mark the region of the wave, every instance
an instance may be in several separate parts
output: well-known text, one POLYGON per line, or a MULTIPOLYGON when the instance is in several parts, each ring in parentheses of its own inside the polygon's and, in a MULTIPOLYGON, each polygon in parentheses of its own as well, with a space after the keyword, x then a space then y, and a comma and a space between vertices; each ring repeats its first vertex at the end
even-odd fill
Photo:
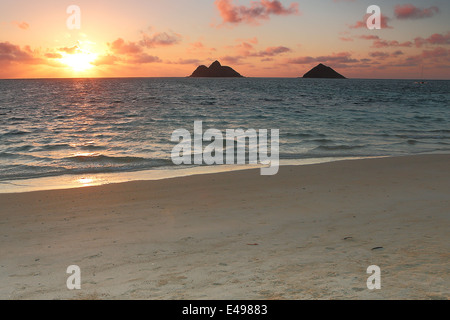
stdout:
POLYGON ((140 157, 124 156, 120 157, 108 156, 100 154, 91 154, 87 155, 77 155, 70 157, 63 158, 63 160, 66 160, 76 162, 86 162, 107 163, 105 162, 112 163, 122 164, 125 163, 132 163, 143 162, 147 161, 147 159, 140 157))
POLYGON ((326 135, 325 134, 315 133, 289 133, 289 132, 284 134, 280 133, 280 136, 284 137, 295 138, 309 138, 322 137, 326 137, 326 135))
POLYGON ((9 117, 8 121, 23 121, 30 120, 23 117, 16 117, 14 116, 10 118, 9 117))
MULTIPOLYGON (((120 162, 125 158, 133 158, 131 157, 125 157, 119 158, 102 156, 103 159, 109 158, 109 159, 113 158, 117 161, 118 158, 119 160, 120 165, 116 162, 115 165, 105 165, 105 163, 96 162, 97 165, 81 166, 64 166, 64 163, 59 162, 53 166, 49 165, 11 165, 0 168, 0 181, 11 180, 19 180, 36 178, 57 176, 66 175, 91 174, 113 173, 122 172, 131 172, 154 169, 169 167, 175 167, 171 160, 161 159, 144 159, 137 166, 129 162, 120 162)), ((108 164, 112 164, 111 160, 108 164)))
POLYGON ((315 139, 311 140, 312 142, 323 143, 331 143, 335 142, 333 140, 322 138, 324 139, 315 139))
POLYGON ((114 79, 76 80, 75 85, 65 80, 37 80, 32 82, 0 81, 0 88, 7 87, 15 99, 6 99, 0 94, 0 176, 29 178, 34 175, 145 170, 162 166, 173 166, 170 160, 170 151, 174 146, 169 139, 175 128, 187 128, 191 133, 194 120, 204 120, 204 131, 212 126, 222 131, 235 128, 280 129, 280 158, 296 158, 389 155, 400 155, 426 151, 433 152, 450 147, 450 129, 446 124, 450 118, 450 110, 446 101, 449 82, 431 82, 426 86, 431 92, 408 89, 407 99, 397 99, 405 95, 404 87, 412 87, 409 81, 389 81, 353 80, 348 83, 329 81, 298 82, 294 79, 246 79, 245 83, 212 79, 192 85, 190 81, 183 79, 114 79), (46 90, 40 90, 51 84, 51 98, 46 90), (70 92, 69 99, 57 92, 70 92), (23 95, 24 85, 31 90, 23 95), (76 101, 79 96, 87 98, 76 101))
POLYGON ((7 159, 12 158, 16 158, 17 156, 16 154, 5 152, 0 152, 0 159, 2 158, 7 159))
POLYGON ((12 148, 14 152, 27 152, 32 150, 33 148, 34 150, 34 146, 30 145, 22 145, 24 146, 20 146, 12 148))
POLYGON ((365 145, 334 145, 336 146, 321 145, 314 149, 315 150, 335 151, 344 150, 352 150, 357 149, 364 148, 367 146, 365 145))
POLYGON ((18 136, 27 135, 31 133, 30 131, 26 131, 14 129, 14 130, 9 131, 1 135, 4 136, 18 136))
POLYGON ((271 102, 281 102, 285 101, 281 98, 261 98, 258 100, 262 101, 271 102))
POLYGON ((68 144, 47 144, 49 145, 44 145, 38 148, 37 151, 52 151, 59 150, 72 149, 72 147, 68 144))
POLYGON ((437 133, 450 133, 450 130, 443 129, 441 130, 432 130, 426 132, 437 133))
POLYGON ((423 139, 435 139, 439 140, 444 139, 450 139, 450 136, 435 135, 431 135, 422 134, 418 135, 395 135, 395 137, 405 139, 412 139, 416 140, 423 139))

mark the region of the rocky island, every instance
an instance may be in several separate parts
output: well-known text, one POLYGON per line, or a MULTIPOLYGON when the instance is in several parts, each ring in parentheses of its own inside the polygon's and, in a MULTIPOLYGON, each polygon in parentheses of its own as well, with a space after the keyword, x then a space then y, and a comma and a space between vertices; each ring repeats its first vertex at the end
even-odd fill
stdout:
POLYGON ((219 61, 216 61, 213 63, 208 67, 204 65, 199 66, 192 74, 190 77, 244 77, 230 67, 226 66, 222 66, 219 61))
POLYGON ((305 78, 320 78, 339 79, 345 79, 347 78, 338 73, 330 67, 323 65, 324 64, 319 64, 319 65, 315 67, 308 72, 302 77, 305 78))

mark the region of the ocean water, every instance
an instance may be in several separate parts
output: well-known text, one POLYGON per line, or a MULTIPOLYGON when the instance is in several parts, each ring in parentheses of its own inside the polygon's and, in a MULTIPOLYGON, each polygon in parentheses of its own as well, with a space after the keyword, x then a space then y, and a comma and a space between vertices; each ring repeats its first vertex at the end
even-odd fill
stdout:
POLYGON ((280 129, 280 159, 314 159, 318 158, 392 156, 426 153, 450 153, 450 81, 428 81, 424 85, 411 80, 337 80, 244 78, 235 79, 147 78, 129 79, 65 79, 43 80, 0 80, 0 182, 52 176, 132 172, 154 169, 179 169, 171 161, 171 150, 176 144, 170 141, 174 129, 184 128, 192 132, 194 121, 203 121, 204 130, 214 128, 224 131, 228 129, 280 129))

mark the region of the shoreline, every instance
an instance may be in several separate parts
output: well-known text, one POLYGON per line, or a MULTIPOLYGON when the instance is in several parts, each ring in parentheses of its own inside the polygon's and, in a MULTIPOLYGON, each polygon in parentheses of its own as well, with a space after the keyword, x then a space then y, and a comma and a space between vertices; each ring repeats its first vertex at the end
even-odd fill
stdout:
MULTIPOLYGON (((27 179, 5 180, 0 182, 0 194, 20 193, 29 192, 80 188, 138 181, 149 181, 170 179, 191 176, 209 174, 216 174, 237 171, 260 169, 264 165, 247 165, 225 165, 181 167, 181 166, 168 169, 154 169, 108 173, 80 174, 67 174, 55 176, 41 177, 27 179)), ((334 162, 339 161, 349 161, 382 158, 387 158, 391 156, 368 156, 366 157, 334 157, 312 158, 300 159, 280 160, 280 166, 300 166, 334 162)))
POLYGON ((82 188, 9 194, 0 194, 0 232, 2 239, 0 246, 0 299, 149 299, 154 300, 177 299, 260 299, 449 299, 449 207, 450 173, 448 169, 450 155, 422 155, 416 156, 333 162, 306 166, 282 166, 276 176, 259 176, 259 170, 247 170, 152 181, 138 181, 82 188), (381 267, 382 289, 371 291, 366 288, 367 268, 370 264, 381 267), (69 291, 66 286, 68 265, 78 265, 81 269, 81 290, 69 291))

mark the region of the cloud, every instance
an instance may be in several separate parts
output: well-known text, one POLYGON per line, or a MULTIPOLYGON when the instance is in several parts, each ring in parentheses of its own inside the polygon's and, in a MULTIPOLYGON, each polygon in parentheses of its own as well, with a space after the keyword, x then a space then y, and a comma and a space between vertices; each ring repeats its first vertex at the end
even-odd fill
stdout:
POLYGON ((203 42, 199 41, 193 43, 190 43, 186 50, 190 53, 193 52, 197 54, 199 53, 206 52, 211 53, 217 51, 217 49, 212 47, 208 47, 203 44, 203 42))
POLYGON ((128 64, 139 64, 158 63, 163 62, 158 56, 150 55, 144 51, 147 49, 174 45, 180 42, 182 38, 181 35, 171 32, 159 32, 151 34, 143 32, 141 40, 136 42, 132 41, 125 41, 124 39, 120 38, 111 43, 107 43, 112 54, 105 55, 101 57, 93 63, 97 65, 104 64, 113 64, 118 61, 128 64), (116 55, 122 56, 117 58, 116 55))
POLYGON ((450 53, 450 50, 440 47, 439 47, 432 50, 424 50, 422 53, 422 57, 425 58, 433 58, 448 57, 450 53))
POLYGON ((23 30, 28 30, 30 26, 27 22, 23 22, 13 21, 12 23, 18 27, 23 30))
POLYGON ((416 67, 424 64, 424 60, 428 60, 426 65, 429 67, 434 66, 440 68, 444 66, 448 66, 450 62, 450 50, 446 49, 442 47, 439 47, 432 50, 424 50, 421 54, 410 56, 405 58, 394 66, 403 67, 416 67))
POLYGON ((59 48, 58 51, 63 52, 65 52, 67 54, 74 54, 78 52, 79 52, 79 48, 78 45, 76 45, 72 47, 67 47, 59 48))
POLYGON ((378 58, 385 59, 389 57, 390 55, 390 54, 385 52, 381 52, 377 51, 378 52, 373 52, 369 53, 369 56, 373 58, 378 58))
POLYGON ((142 32, 143 39, 139 42, 140 46, 148 48, 153 48, 163 46, 169 46, 177 44, 181 42, 182 38, 179 34, 171 32, 170 33, 164 32, 160 32, 150 35, 146 33, 142 32))
POLYGON ((330 55, 326 56, 322 56, 314 57, 308 56, 293 58, 288 60, 288 63, 295 64, 300 64, 323 63, 336 63, 340 64, 349 63, 354 63, 359 62, 359 60, 351 58, 351 53, 347 52, 342 52, 338 53, 334 53, 330 55))
POLYGON ((137 64, 157 63, 162 61, 159 57, 146 54, 147 53, 144 53, 140 54, 127 61, 128 63, 137 64))
POLYGON ((299 14, 299 7, 297 3, 290 4, 289 7, 284 7, 280 1, 276 0, 273 1, 267 0, 252 1, 250 6, 242 6, 234 5, 232 0, 216 0, 215 4, 223 21, 223 24, 235 24, 244 23, 256 25, 258 24, 260 20, 268 20, 271 15, 290 15, 299 14))
POLYGON ((116 62, 120 60, 118 57, 112 55, 106 54, 108 55, 103 55, 99 56, 96 60, 91 63, 96 66, 105 65, 114 65, 116 62))
POLYGON ((425 39, 420 37, 415 38, 414 41, 417 48, 421 47, 424 45, 429 45, 427 44, 434 45, 446 45, 450 44, 450 32, 446 33, 448 34, 440 34, 436 33, 425 39))
POLYGON ((182 38, 181 35, 171 32, 159 32, 152 34, 142 32, 142 38, 139 42, 127 41, 123 40, 125 39, 119 38, 112 43, 108 43, 109 48, 114 54, 125 55, 140 55, 141 58, 137 59, 139 61, 153 60, 149 56, 145 56, 144 49, 168 46, 174 45, 180 43, 182 38))
POLYGON ((9 63, 13 62, 22 63, 32 64, 34 63, 38 64, 43 62, 43 60, 35 57, 29 46, 26 46, 24 50, 21 49, 20 46, 12 44, 8 42, 0 42, 0 62, 5 63, 9 63))
POLYGON ((376 40, 380 39, 379 36, 373 35, 363 35, 359 36, 360 39, 369 40, 376 40))
POLYGON ((408 41, 400 43, 399 41, 395 40, 387 41, 389 40, 387 40, 378 39, 374 41, 372 47, 376 48, 395 47, 412 47, 413 45, 414 44, 410 41, 408 41))
POLYGON ((144 44, 130 41, 126 41, 121 38, 119 38, 113 42, 108 44, 112 54, 102 56, 94 62, 95 65, 108 64, 114 64, 115 62, 120 61, 129 64, 142 64, 162 62, 160 58, 156 56, 150 55, 144 52, 144 44), (116 55, 121 55, 121 58, 116 57, 116 55))
POLYGON ((390 53, 377 51, 369 53, 369 56, 373 58, 386 59, 390 57, 396 57, 400 56, 404 54, 402 51, 398 50, 397 51, 390 53))
POLYGON ((112 44, 108 43, 109 48, 116 54, 122 54, 126 55, 133 54, 137 54, 142 52, 142 48, 137 44, 134 42, 125 42, 122 38, 118 38, 118 39, 111 43, 112 44))
POLYGON ((159 63, 163 61, 159 57, 151 55, 141 52, 136 53, 132 53, 128 52, 127 54, 122 57, 118 57, 114 55, 108 54, 103 55, 99 56, 96 60, 91 63, 96 66, 105 65, 113 65, 117 63, 117 62, 121 62, 127 64, 138 64, 159 63))
MULTIPOLYGON (((349 28, 354 29, 363 28, 367 28, 367 19, 372 15, 370 14, 366 14, 363 19, 362 21, 358 21, 354 24, 349 26, 349 28)), ((381 15, 381 28, 384 29, 392 29, 394 28, 388 25, 388 24, 391 19, 388 17, 382 14, 381 15)))
POLYGON ((410 4, 407 4, 403 5, 397 5, 395 8, 395 16, 399 19, 418 19, 431 17, 438 13, 439 12, 439 8, 435 6, 433 6, 429 8, 423 8, 423 9, 413 6, 415 5, 410 4))
POLYGON ((193 43, 190 44, 190 47, 193 49, 205 49, 205 45, 200 41, 193 43))
POLYGON ((274 46, 268 47, 264 50, 257 50, 253 44, 259 43, 256 37, 255 38, 246 40, 237 39, 236 41, 242 41, 236 45, 232 46, 228 46, 228 48, 236 50, 238 55, 242 57, 273 57, 285 53, 293 51, 289 48, 284 46, 274 46))
POLYGON ((252 54, 250 54, 250 56, 263 57, 272 57, 281 54, 293 51, 291 49, 283 46, 278 46, 276 47, 269 47, 262 51, 257 52, 252 54))
POLYGON ((403 67, 414 67, 423 66, 425 60, 426 62, 427 70, 434 67, 441 69, 448 66, 450 63, 450 50, 446 49, 442 47, 439 47, 432 50, 425 50, 420 54, 406 57, 394 66, 403 67))
POLYGON ((415 55, 417 56, 410 56, 397 63, 392 66, 401 67, 411 67, 421 65, 423 61, 422 57, 419 55, 415 55))
POLYGON ((242 64, 242 57, 240 56, 224 56, 220 58, 221 61, 226 63, 228 64, 232 64, 236 65, 238 64, 242 64))
POLYGON ((180 58, 176 61, 169 61, 165 63, 169 64, 173 64, 190 65, 199 65, 203 62, 201 60, 197 59, 184 59, 180 58))
POLYGON ((417 37, 412 41, 398 42, 400 41, 392 40, 390 41, 381 39, 379 36, 371 35, 362 35, 357 38, 368 40, 373 40, 373 45, 371 46, 375 48, 394 47, 411 47, 414 45, 419 48, 425 45, 450 45, 450 31, 445 34, 439 34, 437 33, 433 34, 427 38, 417 37))
POLYGON ((50 59, 61 59, 62 57, 62 55, 58 53, 46 53, 44 56, 50 59))

